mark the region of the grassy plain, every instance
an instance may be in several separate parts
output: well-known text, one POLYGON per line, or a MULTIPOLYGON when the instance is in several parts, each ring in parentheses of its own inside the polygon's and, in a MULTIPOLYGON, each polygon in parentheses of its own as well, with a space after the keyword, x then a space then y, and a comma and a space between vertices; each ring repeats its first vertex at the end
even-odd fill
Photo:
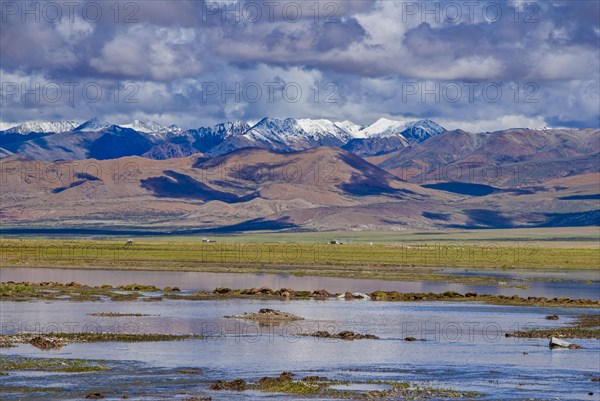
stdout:
MULTIPOLYGON (((134 238, 134 245, 126 245, 126 237, 66 237, 62 239, 37 237, 5 238, 0 240, 0 266, 83 268, 138 270, 210 271, 215 272, 251 272, 350 277, 359 278, 447 280, 457 281, 451 277, 453 270, 492 269, 539 271, 570 270, 597 270, 600 265, 600 246, 597 227, 563 229, 530 229, 430 232, 389 232, 269 233, 228 236, 209 236, 215 242, 203 243, 200 236, 174 237, 167 236, 134 238), (341 245, 330 244, 331 239, 341 241, 341 245)), ((460 277, 461 282, 478 282, 479 277, 460 277)))

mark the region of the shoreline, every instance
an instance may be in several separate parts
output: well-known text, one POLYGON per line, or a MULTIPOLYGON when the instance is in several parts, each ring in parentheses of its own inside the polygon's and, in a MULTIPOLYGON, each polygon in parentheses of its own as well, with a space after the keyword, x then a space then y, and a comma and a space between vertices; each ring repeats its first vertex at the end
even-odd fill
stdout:
MULTIPOLYGON (((118 265, 66 265, 52 266, 47 264, 41 265, 8 265, 4 263, 0 268, 0 281, 4 281, 1 273, 21 269, 60 270, 78 272, 110 272, 147 274, 158 273, 189 273, 225 275, 268 275, 274 277, 279 276, 288 279, 339 279, 359 282, 364 281, 409 283, 430 283, 435 286, 441 284, 492 287, 503 289, 527 290, 539 283, 564 283, 575 284, 587 287, 600 286, 600 272, 596 269, 569 270, 549 269, 534 270, 526 268, 508 269, 449 267, 440 268, 430 267, 390 267, 377 271, 366 266, 363 271, 342 266, 293 266, 283 267, 276 265, 263 267, 255 266, 223 265, 218 266, 214 264, 191 267, 172 267, 159 264, 153 265, 124 266, 118 265), (569 278, 570 274, 579 276, 569 278)), ((378 290, 376 283, 371 285, 372 290, 378 290)), ((11 280, 28 280, 27 276, 11 280)), ((133 280, 144 281, 142 276, 133 280)))
POLYGON ((246 289, 233 289, 222 287, 216 288, 212 291, 199 291, 183 294, 178 287, 167 287, 163 289, 153 286, 134 284, 123 285, 114 287, 110 285, 94 286, 83 285, 73 282, 69 283, 47 282, 38 283, 26 282, 0 282, 0 301, 15 301, 50 300, 62 302, 67 301, 97 301, 101 300, 128 301, 140 300, 147 301, 161 301, 165 299, 198 301, 198 300, 259 299, 288 301, 313 299, 317 300, 340 299, 348 301, 359 300, 378 302, 426 302, 430 301, 473 302, 480 302, 494 305, 578 308, 600 308, 600 300, 560 298, 528 297, 481 294, 474 292, 461 293, 450 291, 439 293, 423 293, 417 292, 401 293, 397 291, 375 291, 368 293, 357 292, 331 293, 324 289, 319 289, 312 291, 298 291, 286 288, 275 290, 267 287, 246 289))

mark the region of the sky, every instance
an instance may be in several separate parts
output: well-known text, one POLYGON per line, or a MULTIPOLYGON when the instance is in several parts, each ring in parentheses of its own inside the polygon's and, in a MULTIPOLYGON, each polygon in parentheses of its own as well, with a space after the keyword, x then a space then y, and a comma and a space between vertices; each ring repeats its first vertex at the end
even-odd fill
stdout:
POLYGON ((85 120, 95 117, 121 125, 137 119, 194 128, 235 120, 254 122, 264 117, 283 118, 325 118, 337 121, 349 120, 366 126, 381 117, 403 120, 429 118, 448 128, 478 132, 520 127, 600 127, 600 1, 408 1, 372 0, 318 1, 314 0, 200 1, 122 1, 34 2, 1 0, 0 5, 0 130, 26 121, 85 120))

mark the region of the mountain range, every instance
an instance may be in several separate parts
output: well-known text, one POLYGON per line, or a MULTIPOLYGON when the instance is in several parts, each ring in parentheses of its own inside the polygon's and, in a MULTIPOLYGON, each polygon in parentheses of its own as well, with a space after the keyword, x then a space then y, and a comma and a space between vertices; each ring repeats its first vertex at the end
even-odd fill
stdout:
POLYGON ((7 152, 38 160, 50 161, 95 158, 101 160, 124 156, 141 156, 156 159, 188 156, 197 153, 204 153, 208 156, 222 155, 241 148, 253 147, 285 152, 310 149, 322 146, 345 147, 363 156, 383 154, 417 143, 443 132, 444 128, 429 120, 403 122, 382 118, 369 126, 363 127, 348 121, 337 123, 323 119, 285 119, 265 118, 253 125, 238 121, 218 124, 214 126, 185 130, 174 125, 164 126, 154 122, 136 120, 131 123, 118 126, 95 118, 79 124, 71 121, 24 124, 0 132, 0 148, 7 152), (109 143, 119 148, 109 147, 109 143))
POLYGON ((403 122, 383 118, 368 126, 326 120, 265 118, 252 125, 239 121, 191 130, 144 121, 115 125, 95 119, 86 121, 26 124, 0 132, 1 209, 2 231, 15 232, 54 230, 61 232, 133 232, 166 233, 234 232, 257 230, 381 230, 583 226, 600 225, 600 130, 596 128, 578 129, 510 129, 493 132, 472 133, 461 130, 447 130, 430 120, 403 122))

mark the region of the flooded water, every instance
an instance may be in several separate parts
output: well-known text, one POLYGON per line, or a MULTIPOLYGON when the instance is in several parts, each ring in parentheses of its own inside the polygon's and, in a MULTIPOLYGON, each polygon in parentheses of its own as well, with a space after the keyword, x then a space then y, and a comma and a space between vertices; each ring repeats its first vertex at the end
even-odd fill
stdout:
POLYGON ((596 340, 576 340, 583 350, 550 350, 545 339, 521 339, 504 337, 506 332, 532 326, 541 327, 568 323, 578 314, 593 311, 577 309, 552 309, 441 302, 405 303, 328 300, 279 301, 243 300, 197 301, 165 300, 158 302, 133 301, 79 302, 2 302, 2 333, 8 334, 18 331, 110 331, 206 334, 208 339, 155 343, 110 343, 70 344, 57 351, 41 351, 29 344, 1 350, 4 356, 83 358, 102 361, 111 371, 71 374, 42 374, 13 372, 2 378, 2 386, 52 387, 61 389, 59 393, 46 392, 32 393, 25 398, 4 394, 3 399, 54 400, 81 399, 82 392, 96 390, 107 394, 107 400, 118 399, 127 392, 131 399, 150 400, 167 399, 182 400, 191 395, 211 396, 213 400, 287 400, 301 398, 253 392, 234 393, 210 391, 208 387, 217 380, 231 380, 239 377, 251 381, 290 370, 299 376, 314 375, 349 381, 357 388, 372 386, 368 381, 407 381, 484 393, 486 400, 558 399, 563 400, 598 400, 598 383, 591 382, 591 376, 600 377, 600 342, 596 340), (303 316, 307 320, 275 326, 262 326, 222 316, 257 310, 260 308, 275 308, 303 316), (296 336, 297 332, 314 330, 342 331, 347 330, 378 335, 380 340, 347 341, 296 336), (88 315, 96 312, 144 313, 152 316, 132 317, 96 317, 88 315), (181 368, 201 370, 199 375, 181 374, 181 368), (556 313, 561 317, 558 322, 545 320, 544 316, 556 313), (402 341, 407 335, 426 340, 412 342, 402 341))
MULTIPOLYGON (((209 386, 218 380, 244 379, 253 382, 265 376, 276 376, 290 370, 299 377, 316 375, 347 382, 335 388, 350 390, 385 390, 385 381, 413 382, 419 385, 480 392, 485 400, 600 400, 600 384, 590 379, 600 376, 600 340, 573 340, 584 348, 577 350, 550 350, 547 339, 525 339, 505 337, 505 333, 534 327, 539 328, 570 324, 581 313, 598 313, 597 310, 496 306, 477 303, 427 302, 409 303, 331 300, 255 300, 241 299, 196 301, 164 299, 160 301, 113 301, 81 302, 57 301, 1 302, 0 333, 35 332, 107 332, 185 334, 204 334, 206 339, 165 342, 68 344, 60 350, 42 351, 28 344, 2 350, 2 357, 69 358, 99 361, 111 370, 86 373, 11 372, 1 378, 2 400, 79 400, 90 392, 102 392, 108 401, 120 399, 125 395, 134 400, 185 400, 192 397, 210 397, 214 400, 298 400, 302 397, 253 391, 237 392, 210 391, 209 386), (274 308, 302 316, 306 319, 286 324, 261 326, 251 322, 223 317, 257 310, 261 308, 274 308), (296 335, 319 330, 338 332, 345 330, 377 335, 381 339, 348 341, 308 337, 296 335), (145 316, 100 317, 90 315, 99 312, 137 313, 145 316), (545 320, 548 314, 559 314, 560 321, 545 320), (197 369, 199 374, 186 374, 182 369, 197 369), (424 341, 403 341, 410 336, 424 341), (29 388, 25 395, 18 388, 29 388)), ((222 286, 233 288, 269 287, 302 290, 326 289, 331 292, 389 290, 412 292, 474 291, 492 294, 600 299, 598 284, 589 272, 569 272, 572 280, 594 280, 592 284, 573 281, 555 282, 558 272, 526 281, 528 289, 443 283, 348 279, 266 274, 97 270, 42 268, 1 268, 0 281, 73 281, 89 285, 137 283, 161 287, 176 286, 184 290, 210 290, 222 286)), ((532 277, 522 273, 500 272, 497 280, 513 285, 532 277)))
MULTIPOLYGON (((498 282, 503 285, 471 285, 451 283, 419 281, 402 281, 305 276, 301 277, 278 274, 226 273, 163 271, 132 271, 110 270, 44 268, 0 268, 0 281, 26 281, 37 282, 48 281, 69 282, 73 281, 92 286, 107 284, 116 285, 135 283, 160 287, 175 286, 185 290, 200 290, 211 291, 218 287, 225 287, 240 289, 267 286, 274 289, 287 288, 298 290, 326 289, 332 293, 350 291, 372 292, 377 290, 407 292, 431 292, 438 293, 448 291, 463 293, 474 291, 482 294, 531 296, 552 298, 557 297, 566 297, 574 299, 600 299, 600 272, 578 271, 565 272, 524 273, 519 271, 511 272, 498 272, 484 271, 479 275, 488 275, 497 274, 498 282), (524 284, 529 288, 517 288, 513 286, 524 284), (552 281, 557 278, 574 281, 552 281), (522 281, 533 277, 537 281, 522 281)), ((473 275, 480 273, 474 272, 458 272, 454 270, 454 274, 473 275)), ((453 271, 445 269, 444 275, 453 271)))

